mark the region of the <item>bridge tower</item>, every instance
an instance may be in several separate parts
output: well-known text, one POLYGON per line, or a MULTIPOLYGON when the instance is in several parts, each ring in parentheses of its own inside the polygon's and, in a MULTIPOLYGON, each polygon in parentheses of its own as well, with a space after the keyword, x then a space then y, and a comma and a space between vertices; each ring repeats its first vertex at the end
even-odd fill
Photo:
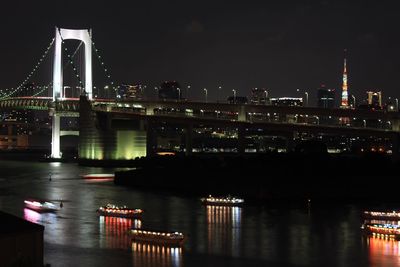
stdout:
MULTIPOLYGON (((55 45, 53 71, 53 102, 61 101, 64 99, 63 90, 63 69, 62 44, 64 40, 73 39, 82 41, 84 45, 85 54, 85 85, 84 90, 90 101, 92 98, 92 50, 91 31, 88 29, 65 29, 56 27, 55 32, 55 45)), ((52 137, 51 158, 61 158, 60 143, 60 123, 61 115, 55 110, 51 111, 52 117, 52 137)))

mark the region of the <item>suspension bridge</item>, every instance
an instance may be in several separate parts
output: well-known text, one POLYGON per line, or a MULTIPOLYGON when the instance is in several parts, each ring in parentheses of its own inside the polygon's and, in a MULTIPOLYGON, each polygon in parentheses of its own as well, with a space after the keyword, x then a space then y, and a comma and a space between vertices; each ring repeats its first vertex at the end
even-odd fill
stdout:
MULTIPOLYGON (((93 42, 91 29, 70 29, 56 28, 54 37, 42 55, 23 81, 15 88, 0 90, 0 110, 39 110, 48 111, 51 118, 51 157, 56 159, 61 158, 60 136, 66 132, 60 130, 60 119, 64 117, 82 117, 81 100, 82 95, 90 104, 90 109, 85 112, 94 112, 96 119, 104 120, 103 114, 111 114, 106 118, 109 122, 122 119, 145 122, 145 130, 142 126, 140 131, 147 131, 144 137, 148 156, 154 148, 154 133, 153 129, 157 123, 168 123, 182 125, 186 132, 186 151, 189 155, 192 150, 191 139, 193 128, 200 125, 211 125, 217 127, 232 127, 238 129, 239 145, 244 152, 242 141, 248 129, 269 130, 273 132, 283 132, 290 140, 293 136, 293 132, 330 133, 340 135, 363 136, 376 136, 393 140, 394 153, 398 152, 398 138, 400 131, 400 117, 398 112, 391 112, 345 109, 326 109, 306 107, 284 107, 261 105, 247 105, 182 101, 147 101, 131 99, 117 99, 115 92, 117 88, 112 80, 110 73, 93 42), (102 70, 108 92, 108 98, 104 98, 105 92, 94 94, 92 58, 95 54, 102 70), (51 54, 52 66, 52 80, 45 85, 27 86, 51 54), (321 125, 319 118, 328 118, 326 117, 349 118, 352 125, 321 125), (69 92, 64 85, 65 72, 69 67, 78 89, 76 92, 69 92), (66 44, 67 40, 78 40, 79 43, 75 50, 69 50, 66 44), (381 123, 379 127, 370 127, 366 124, 366 120, 375 120, 381 123), (76 55, 80 55, 79 65, 77 62, 76 55), (360 120, 365 122, 361 126, 357 124, 360 120)), ((86 118, 83 132, 86 132, 82 147, 91 152, 89 158, 104 159, 94 156, 95 146, 104 147, 100 137, 89 136, 98 128, 90 115, 85 114, 86 118)))

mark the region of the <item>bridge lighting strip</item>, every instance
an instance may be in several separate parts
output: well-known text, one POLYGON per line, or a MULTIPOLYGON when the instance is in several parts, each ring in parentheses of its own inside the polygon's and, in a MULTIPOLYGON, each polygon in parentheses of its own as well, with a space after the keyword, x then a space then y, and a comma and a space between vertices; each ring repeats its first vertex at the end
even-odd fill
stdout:
POLYGON ((106 76, 108 79, 111 85, 115 92, 117 88, 113 87, 114 83, 111 78, 110 72, 109 72, 107 67, 106 66, 99 53, 99 51, 95 46, 95 44, 93 40, 91 35, 89 34, 90 39, 94 50, 99 61, 101 65, 102 66, 106 76))
MULTIPOLYGON (((6 92, 4 95, 0 96, 0 100, 2 100, 9 97, 19 91, 23 85, 24 85, 29 81, 32 76, 38 69, 41 65, 54 43, 55 39, 53 37, 50 43, 41 57, 38 61, 37 63, 32 70, 27 76, 23 82, 14 90, 15 89, 11 88, 12 91, 9 93, 7 94, 6 92)), ((11 89, 5 89, 5 91, 9 90, 11 89)))

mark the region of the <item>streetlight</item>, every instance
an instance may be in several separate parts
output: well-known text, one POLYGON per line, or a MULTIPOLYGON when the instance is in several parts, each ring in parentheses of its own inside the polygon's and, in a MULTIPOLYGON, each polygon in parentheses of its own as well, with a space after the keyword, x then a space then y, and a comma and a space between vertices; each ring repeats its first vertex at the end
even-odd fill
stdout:
POLYGON ((155 91, 155 95, 156 94, 155 96, 157 99, 158 95, 158 87, 156 86, 154 87, 155 91))
POLYGON ((177 88, 178 92, 178 102, 181 98, 181 96, 180 98, 181 94, 180 88, 177 88))
POLYGON ((308 92, 305 92, 306 97, 306 101, 305 105, 307 108, 308 104, 308 92))
POLYGON ((205 103, 207 103, 207 90, 205 87, 203 90, 205 93, 205 103))
POLYGON ((189 90, 191 87, 189 84, 187 87, 186 96, 187 100, 189 100, 189 90))
POLYGON ((353 108, 356 108, 356 99, 354 95, 351 95, 353 100, 353 108))
POLYGON ((233 103, 236 104, 236 90, 234 89, 232 89, 233 95, 233 103))
POLYGON ((266 90, 264 90, 265 96, 265 105, 267 105, 268 91, 266 90))
POLYGON ((221 92, 222 86, 219 86, 218 89, 217 102, 219 102, 220 90, 221 92))

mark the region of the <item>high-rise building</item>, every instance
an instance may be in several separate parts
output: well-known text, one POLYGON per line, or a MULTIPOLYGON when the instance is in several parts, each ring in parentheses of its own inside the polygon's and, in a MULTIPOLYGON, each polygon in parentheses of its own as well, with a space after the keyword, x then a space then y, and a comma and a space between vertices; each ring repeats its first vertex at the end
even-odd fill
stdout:
POLYGON ((252 88, 251 91, 251 101, 250 99, 251 104, 257 104, 255 105, 262 104, 264 105, 268 103, 268 93, 267 89, 263 88, 252 88))
POLYGON ((347 67, 347 63, 346 54, 347 50, 345 48, 344 53, 345 53, 344 60, 343 79, 342 89, 341 104, 341 108, 347 108, 349 107, 348 98, 348 82, 347 67))
POLYGON ((326 85, 321 85, 317 92, 318 103, 318 107, 323 108, 334 108, 335 106, 335 90, 333 89, 328 89, 324 86, 326 85))
POLYGON ((177 100, 181 99, 182 94, 181 89, 181 87, 179 83, 175 81, 166 81, 162 83, 158 91, 158 95, 160 99, 169 100, 177 100))
POLYGON ((373 108, 378 109, 382 109, 382 95, 381 91, 375 92, 371 91, 367 91, 368 99, 367 98, 368 105, 369 105, 373 108))
POLYGON ((303 98, 286 97, 282 97, 280 98, 271 98, 271 104, 277 106, 303 106, 303 98))
POLYGON ((141 84, 135 85, 127 85, 123 84, 123 85, 118 86, 117 91, 117 98, 125 99, 129 98, 132 99, 139 100, 143 99, 143 87, 141 84))
POLYGON ((247 97, 242 96, 238 96, 234 95, 235 96, 230 96, 227 98, 227 102, 231 104, 247 104, 248 102, 248 101, 247 97))

